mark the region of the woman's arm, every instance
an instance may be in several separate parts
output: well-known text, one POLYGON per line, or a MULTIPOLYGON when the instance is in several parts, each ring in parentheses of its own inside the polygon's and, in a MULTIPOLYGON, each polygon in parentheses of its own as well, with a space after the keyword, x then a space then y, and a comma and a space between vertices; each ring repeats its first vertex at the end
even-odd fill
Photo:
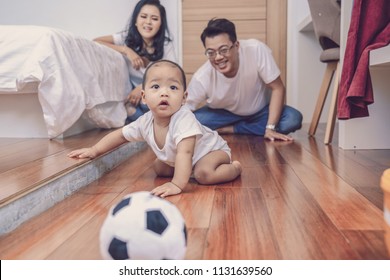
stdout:
POLYGON ((125 45, 126 44, 120 45, 116 45, 114 42, 113 36, 112 35, 109 35, 100 37, 94 39, 95 42, 99 43, 119 52, 120 53, 128 58, 132 65, 134 69, 138 70, 142 67, 146 66, 142 57, 138 55, 135 51, 125 45))
POLYGON ((124 51, 124 45, 116 45, 114 42, 113 36, 111 35, 106 35, 108 36, 104 36, 96 38, 92 41, 94 41, 101 44, 106 46, 119 52, 124 55, 126 55, 126 53, 124 51))

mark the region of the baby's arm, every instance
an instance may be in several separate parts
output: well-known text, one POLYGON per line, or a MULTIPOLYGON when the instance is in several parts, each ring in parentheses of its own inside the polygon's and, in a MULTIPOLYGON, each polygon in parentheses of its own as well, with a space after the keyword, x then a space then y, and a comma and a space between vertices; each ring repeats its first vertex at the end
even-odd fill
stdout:
POLYGON ((151 193, 158 196, 164 197, 181 193, 186 186, 189 180, 192 170, 192 159, 194 151, 196 138, 193 136, 184 139, 179 142, 177 149, 177 153, 175 163, 174 175, 171 181, 164 184, 152 190, 151 193))
POLYGON ((172 179, 172 183, 173 183, 181 189, 183 190, 186 186, 188 182, 191 175, 192 169, 192 159, 195 147, 196 136, 192 136, 184 139, 179 142, 177 149, 177 153, 175 161, 175 166, 174 175, 172 179))
POLYGON ((84 148, 72 151, 67 155, 68 157, 77 158, 94 158, 111 150, 126 142, 127 142, 122 133, 122 129, 120 128, 110 133, 105 136, 97 143, 93 146, 88 148, 84 148))

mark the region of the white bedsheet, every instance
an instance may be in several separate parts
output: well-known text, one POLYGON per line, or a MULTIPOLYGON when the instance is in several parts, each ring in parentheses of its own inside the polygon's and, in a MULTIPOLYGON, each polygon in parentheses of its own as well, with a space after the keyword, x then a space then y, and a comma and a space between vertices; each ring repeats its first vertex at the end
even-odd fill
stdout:
POLYGON ((92 41, 58 29, 39 26, 0 26, 0 92, 10 94, 37 92, 50 138, 54 138, 61 134, 74 124, 85 110, 91 121, 98 127, 107 128, 121 127, 126 119, 126 112, 123 101, 131 89, 126 62, 122 55, 104 46, 92 41))

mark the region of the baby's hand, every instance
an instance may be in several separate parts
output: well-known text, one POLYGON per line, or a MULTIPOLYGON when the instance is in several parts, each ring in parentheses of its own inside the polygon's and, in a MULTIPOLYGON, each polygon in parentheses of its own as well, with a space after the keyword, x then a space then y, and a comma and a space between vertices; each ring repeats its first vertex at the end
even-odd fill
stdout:
POLYGON ((80 158, 78 159, 87 158, 95 158, 97 155, 95 149, 91 148, 84 148, 76 150, 70 152, 67 156, 73 158, 80 158))
POLYGON ((162 197, 163 198, 171 195, 175 195, 181 193, 182 191, 182 189, 181 189, 173 183, 172 182, 168 182, 164 184, 155 188, 151 191, 151 194, 162 197))

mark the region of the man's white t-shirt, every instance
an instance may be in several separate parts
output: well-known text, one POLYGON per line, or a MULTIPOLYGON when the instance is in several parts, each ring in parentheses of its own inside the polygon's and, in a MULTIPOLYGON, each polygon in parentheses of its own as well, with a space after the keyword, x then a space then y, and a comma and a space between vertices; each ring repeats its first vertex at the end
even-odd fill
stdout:
POLYGON ((259 111, 269 103, 269 96, 266 85, 280 76, 280 71, 276 63, 268 46, 256 39, 239 40, 239 69, 235 77, 231 78, 227 78, 213 67, 209 61, 205 62, 194 74, 188 86, 188 96, 186 104, 193 112, 202 102, 207 101, 208 107, 215 109, 225 109, 237 115, 246 116, 251 115, 259 111))
MULTIPOLYGON (((129 70, 130 79, 134 87, 142 83, 144 73, 146 69, 146 66, 145 68, 141 68, 137 70, 132 67, 131 63, 128 59, 127 61, 129 70)), ((174 48, 174 45, 172 41, 166 41, 164 45, 164 52, 162 60, 163 59, 170 60, 174 62, 177 62, 176 56, 174 48)), ((113 37, 113 41, 115 45, 124 45, 127 34, 127 32, 120 32, 112 35, 113 37)))
POLYGON ((168 130, 164 147, 160 149, 156 143, 154 138, 153 119, 154 119, 150 110, 135 121, 123 127, 122 132, 125 138, 129 141, 146 141, 156 155, 158 159, 173 167, 174 167, 177 151, 177 145, 182 139, 196 135, 196 141, 195 148, 192 160, 192 166, 196 165, 196 162, 211 151, 222 150, 226 152, 231 158, 231 151, 226 142, 216 131, 213 131, 199 123, 192 112, 186 106, 182 106, 179 111, 172 115, 168 130))

